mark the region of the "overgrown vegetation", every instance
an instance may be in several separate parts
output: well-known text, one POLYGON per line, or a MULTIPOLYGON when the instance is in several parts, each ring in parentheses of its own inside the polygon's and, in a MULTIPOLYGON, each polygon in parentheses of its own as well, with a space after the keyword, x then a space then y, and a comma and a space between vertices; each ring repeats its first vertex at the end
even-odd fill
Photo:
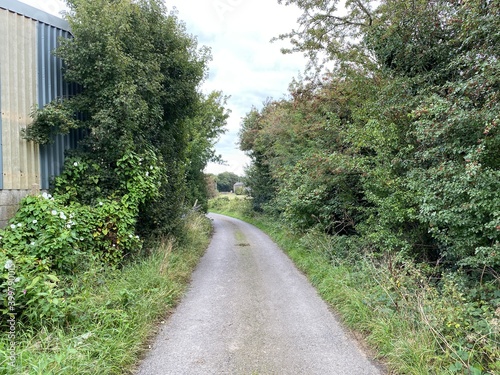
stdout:
POLYGON ((226 122, 229 113, 224 107, 226 98, 218 91, 204 96, 199 89, 206 75, 210 56, 206 47, 198 48, 196 39, 188 34, 174 13, 168 13, 161 0, 66 0, 70 10, 67 16, 74 37, 62 40, 55 53, 64 61, 66 81, 80 86, 80 93, 70 98, 58 98, 44 107, 33 111, 33 122, 23 134, 28 140, 42 144, 52 142, 54 135, 80 129, 85 136, 76 150, 68 152, 62 174, 54 179, 50 192, 25 198, 9 226, 0 232, 0 311, 10 319, 0 322, 0 369, 16 374, 119 373, 137 360, 140 346, 156 318, 177 299, 187 276, 207 241, 207 224, 190 210, 196 204, 206 209, 208 194, 203 170, 208 162, 218 160, 213 147, 226 122), (155 251, 154 244, 166 237, 170 243, 155 251))
MULTIPOLYGON (((62 175, 56 178, 50 195, 26 198, 11 223, 0 235, 0 263, 13 261, 17 269, 16 299, 18 318, 34 323, 43 319, 58 319, 57 313, 62 314, 67 292, 58 287, 61 278, 74 276, 99 262, 114 267, 140 252, 143 238, 175 234, 182 237, 182 218, 195 201, 206 208, 207 194, 203 170, 209 160, 217 160, 212 145, 222 131, 228 114, 224 107, 224 98, 218 91, 205 96, 197 91, 206 73, 209 57, 207 49, 198 49, 195 38, 187 34, 174 14, 168 14, 159 0, 84 1, 67 1, 71 11, 67 17, 72 29, 73 38, 62 40, 57 53, 65 62, 65 79, 81 86, 81 92, 72 98, 58 98, 47 106, 36 111, 32 125, 26 131, 27 139, 41 143, 49 142, 55 133, 66 132, 73 128, 84 128, 87 135, 66 159, 62 175)), ((9 274, 4 270, 1 280, 2 313, 8 312, 7 283, 9 274)))
MULTIPOLYGON (((41 143, 50 142, 54 133, 64 133, 76 128, 84 129, 87 135, 72 156, 89 166, 84 170, 78 169, 79 179, 58 188, 79 189, 72 197, 83 204, 93 204, 104 197, 121 195, 123 177, 117 162, 130 153, 141 154, 153 152, 163 173, 158 195, 150 197, 140 204, 136 229, 141 235, 162 234, 174 232, 185 207, 197 202, 206 205, 207 197, 203 169, 209 161, 218 159, 212 147, 224 129, 229 112, 224 108, 226 98, 218 91, 207 95, 200 93, 200 86, 206 76, 210 57, 209 50, 204 47, 199 48, 195 37, 189 35, 174 13, 168 13, 161 0, 125 0, 113 1, 67 0, 70 11, 66 17, 71 27, 73 38, 61 41, 56 53, 65 63, 65 79, 80 86, 82 92, 70 98, 60 98, 35 112, 33 124, 25 131, 27 139, 41 143)), ((66 164, 65 172, 71 174, 72 164, 66 164)))
MULTIPOLYGON (((91 374, 119 374, 130 373, 147 348, 146 341, 151 338, 159 323, 166 319, 168 314, 179 300, 189 281, 191 273, 208 244, 212 224, 201 214, 190 214, 183 222, 184 235, 182 241, 171 238, 162 240, 149 251, 149 255, 128 263, 119 269, 96 263, 81 262, 83 269, 73 278, 61 278, 57 284, 52 286, 52 300, 44 302, 51 309, 44 314, 40 313, 28 321, 17 316, 15 336, 17 361, 13 367, 10 363, 10 341, 6 333, 0 336, 0 373, 20 375, 91 374), (59 303, 54 302, 59 297, 59 303), (39 324, 34 325, 33 320, 39 324)), ((49 286, 41 281, 30 289, 30 294, 42 293, 49 286)), ((6 332, 6 327, 2 325, 2 332, 6 332)), ((15 273, 21 274, 18 268, 15 273)))
MULTIPOLYGON (((143 242, 135 232, 139 207, 146 199, 159 195, 159 182, 162 178, 162 171, 157 165, 154 154, 141 156, 133 154, 127 155, 117 162, 118 173, 122 176, 120 195, 102 198, 94 206, 83 205, 75 198, 80 192, 78 183, 89 167, 83 160, 68 159, 66 163, 72 165, 57 180, 54 196, 44 193, 38 196, 28 196, 21 203, 21 207, 7 228, 0 232, 2 249, 0 256, 0 264, 5 265, 11 262, 16 274, 15 292, 15 305, 16 319, 23 320, 33 326, 40 326, 46 322, 57 321, 66 315, 66 306, 78 283, 70 285, 78 279, 78 275, 102 264, 109 267, 115 267, 123 263, 126 258, 139 255, 143 242)), ((7 293, 2 295, 2 314, 10 314, 7 293)), ((9 277, 7 273, 2 276, 1 291, 8 290, 9 277)))
POLYGON ((288 98, 266 102, 261 110, 252 109, 243 120, 239 144, 254 160, 247 172, 247 183, 253 194, 253 208, 279 219, 300 233, 324 233, 335 249, 334 263, 346 256, 342 264, 359 257, 359 269, 348 267, 350 273, 364 272, 367 259, 378 267, 385 267, 385 277, 406 280, 405 291, 385 283, 388 309, 397 315, 403 302, 413 306, 416 317, 426 315, 428 296, 442 305, 445 322, 436 315, 430 325, 436 345, 430 351, 452 372, 497 373, 500 365, 498 320, 500 309, 500 149, 499 115, 500 111, 500 6, 498 2, 481 0, 459 1, 347 1, 344 16, 337 12, 340 1, 290 1, 284 3, 298 5, 304 12, 299 20, 301 27, 281 38, 292 40, 292 51, 303 51, 311 58, 310 77, 292 82, 288 98))

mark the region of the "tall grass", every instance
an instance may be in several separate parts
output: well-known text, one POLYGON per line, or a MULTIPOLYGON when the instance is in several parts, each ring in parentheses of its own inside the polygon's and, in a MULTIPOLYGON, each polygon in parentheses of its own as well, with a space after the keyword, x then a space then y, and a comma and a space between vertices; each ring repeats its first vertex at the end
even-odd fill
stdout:
POLYGON ((164 239, 154 248, 149 256, 131 263, 118 270, 93 270, 80 280, 82 284, 81 293, 75 297, 67 321, 55 326, 47 326, 35 331, 29 327, 18 325, 16 329, 17 358, 16 367, 12 368, 7 362, 7 350, 9 341, 5 332, 0 336, 0 373, 5 374, 47 375, 64 374, 118 374, 131 373, 158 327, 167 317, 182 295, 190 278, 191 273, 208 244, 211 228, 209 221, 201 215, 191 214, 185 221, 185 235, 179 243, 171 239, 164 239))
POLYGON ((268 233, 306 275, 322 297, 339 314, 345 325, 354 331, 373 351, 374 355, 386 364, 391 373, 419 375, 436 374, 500 374, 500 308, 494 309, 495 300, 486 301, 486 296, 500 298, 497 280, 473 284, 464 272, 438 272, 427 265, 414 263, 395 254, 387 254, 375 257, 372 253, 363 249, 363 242, 358 238, 328 236, 315 230, 304 234, 294 233, 278 220, 261 215, 249 214, 249 202, 229 202, 213 200, 210 205, 210 210, 242 219, 252 223, 268 233), (485 301, 473 298, 476 293, 485 301), (476 290, 466 290, 472 284, 476 290))

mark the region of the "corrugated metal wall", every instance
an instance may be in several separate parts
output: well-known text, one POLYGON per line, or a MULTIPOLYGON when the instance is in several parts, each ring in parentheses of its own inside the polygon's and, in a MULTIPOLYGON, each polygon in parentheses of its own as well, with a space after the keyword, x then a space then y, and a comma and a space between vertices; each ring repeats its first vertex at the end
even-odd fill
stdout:
MULTIPOLYGON (((71 85, 64 82, 62 71, 62 60, 53 56, 52 51, 57 48, 59 38, 64 37, 68 38, 72 36, 68 32, 44 23, 38 22, 37 30, 38 68, 38 103, 41 108, 56 98, 67 97, 75 95, 78 89, 76 85, 71 85)), ((58 135, 52 144, 40 146, 41 188, 46 189, 49 187, 50 179, 60 174, 64 161, 65 150, 69 148, 75 148, 78 140, 81 139, 81 132, 74 131, 67 135, 58 135)))
POLYGON ((37 54, 36 47, 36 22, 32 20, 5 10, 0 9, 0 62, 1 102, 2 168, 2 189, 30 189, 34 183, 40 183, 39 154, 39 147, 35 144, 22 139, 20 132, 31 122, 29 115, 36 102, 37 83, 36 76, 36 58, 37 54))
POLYGON ((67 38, 71 37, 65 21, 13 0, 6 1, 0 0, 0 6, 8 9, 0 9, 0 124, 2 139, 0 146, 0 168, 0 189, 30 189, 34 183, 38 183, 42 189, 48 189, 51 178, 60 174, 64 161, 65 150, 76 147, 77 141, 83 137, 84 131, 75 131, 65 136, 57 136, 52 144, 39 146, 21 138, 20 130, 31 122, 29 115, 36 103, 40 108, 55 99, 75 95, 78 91, 78 86, 64 83, 62 69, 62 61, 51 53, 57 48, 59 38, 63 37, 67 38))

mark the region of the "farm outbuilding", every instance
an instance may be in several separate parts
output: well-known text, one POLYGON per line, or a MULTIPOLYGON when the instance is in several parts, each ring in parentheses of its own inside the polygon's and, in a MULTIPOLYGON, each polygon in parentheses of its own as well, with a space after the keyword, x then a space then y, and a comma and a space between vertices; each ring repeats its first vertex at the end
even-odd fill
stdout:
POLYGON ((242 195, 246 193, 246 191, 245 184, 241 182, 236 182, 233 186, 233 192, 238 195, 242 195))
POLYGON ((15 0, 0 0, 0 129, 1 133, 0 152, 0 226, 4 226, 9 218, 14 214, 20 200, 34 189, 47 189, 52 178, 61 172, 66 149, 75 147, 79 137, 77 132, 64 136, 57 136, 52 144, 40 145, 24 140, 20 131, 31 122, 30 114, 35 106, 42 107, 54 99, 68 97, 77 93, 77 85, 64 83, 62 68, 62 61, 53 55, 60 38, 71 38, 69 24, 64 20, 15 0))

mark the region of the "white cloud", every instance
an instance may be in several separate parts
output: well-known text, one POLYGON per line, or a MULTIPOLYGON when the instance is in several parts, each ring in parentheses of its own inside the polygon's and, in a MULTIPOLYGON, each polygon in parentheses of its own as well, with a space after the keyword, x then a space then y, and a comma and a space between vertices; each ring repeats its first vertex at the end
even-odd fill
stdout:
POLYGON ((217 173, 227 170, 241 175, 249 160, 237 147, 237 135, 242 117, 254 106, 260 108, 265 100, 270 97, 277 99, 286 94, 288 86, 294 76, 303 70, 306 61, 301 56, 281 54, 280 48, 286 45, 282 42, 269 43, 271 39, 294 28, 299 14, 297 9, 283 6, 268 0, 222 0, 218 1, 194 0, 181 0, 169 2, 178 6, 179 18, 185 21, 189 32, 198 36, 199 43, 211 46, 213 58, 210 77, 204 86, 204 90, 222 90, 226 95, 230 95, 229 106, 232 112, 228 125, 228 132, 217 145, 217 150, 230 165, 223 167, 211 164, 207 169, 208 172, 217 173), (219 8, 219 14, 216 10, 216 4, 219 8))
POLYGON ((22 2, 31 6, 42 10, 46 12, 56 16, 61 17, 61 11, 67 10, 67 8, 64 1, 60 0, 19 0, 22 2))
MULTIPOLYGON (((179 19, 185 22, 187 31, 198 38, 199 44, 209 46, 212 51, 213 60, 210 65, 209 77, 202 87, 205 92, 220 90, 226 95, 231 95, 228 106, 232 113, 228 123, 228 130, 216 146, 218 152, 227 162, 228 166, 209 165, 206 172, 217 173, 227 170, 241 175, 249 160, 237 147, 237 135, 242 117, 254 106, 260 108, 265 100, 269 97, 277 99, 286 94, 289 83, 305 67, 305 60, 299 55, 281 55, 280 48, 286 45, 282 42, 269 43, 271 39, 296 27, 296 20, 300 14, 297 8, 277 4, 276 0, 165 0, 168 10, 177 9, 179 19)), ((55 15, 66 8, 62 0, 21 0, 24 2, 55 15)))

